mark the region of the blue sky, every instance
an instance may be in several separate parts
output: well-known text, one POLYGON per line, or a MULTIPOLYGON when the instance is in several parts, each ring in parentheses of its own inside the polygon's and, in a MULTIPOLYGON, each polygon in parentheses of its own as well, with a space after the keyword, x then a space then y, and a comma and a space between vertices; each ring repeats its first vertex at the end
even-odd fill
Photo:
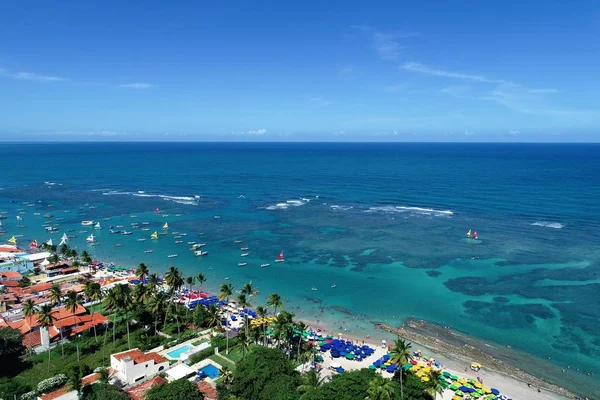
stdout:
POLYGON ((316 2, 207 2, 189 1, 173 2, 73 1, 51 2, 21 0, 0 2, 0 140, 115 140, 327 141, 600 141, 600 1, 512 1, 316 2))

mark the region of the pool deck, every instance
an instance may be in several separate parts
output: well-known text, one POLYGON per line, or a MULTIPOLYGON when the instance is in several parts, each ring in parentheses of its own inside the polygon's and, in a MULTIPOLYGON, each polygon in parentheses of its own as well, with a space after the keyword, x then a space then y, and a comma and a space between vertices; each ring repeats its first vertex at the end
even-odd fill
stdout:
MULTIPOLYGON (((212 360, 207 358, 195 364, 190 366, 193 369, 197 371, 210 363, 220 370, 223 366, 212 360)), ((216 382, 219 378, 220 377, 213 378, 215 379, 209 378, 208 377, 203 379, 205 381, 212 385, 210 386, 216 387, 216 382)), ((193 382, 197 378, 193 377, 193 378, 188 379, 193 382)))

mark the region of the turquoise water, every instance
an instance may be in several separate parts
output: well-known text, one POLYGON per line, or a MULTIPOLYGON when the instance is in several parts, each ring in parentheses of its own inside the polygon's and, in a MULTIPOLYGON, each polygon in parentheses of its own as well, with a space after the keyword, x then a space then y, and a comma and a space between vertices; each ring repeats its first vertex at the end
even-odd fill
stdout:
POLYGON ((198 370, 200 372, 204 372, 209 378, 213 379, 217 378, 220 374, 219 369, 215 366, 212 364, 207 364, 207 365, 203 367, 198 370))
POLYGON ((253 305, 263 304, 271 292, 282 294, 286 307, 302 317, 360 336, 375 335, 371 320, 400 324, 406 316, 427 319, 501 345, 525 351, 540 359, 540 365, 522 364, 523 368, 544 371, 544 361, 579 370, 580 381, 558 382, 600 390, 600 208, 600 145, 453 144, 215 144, 105 143, 101 144, 3 145, 0 149, 0 211, 8 212, 1 228, 27 245, 32 239, 58 241, 63 232, 76 237, 69 242, 80 251, 86 249, 101 259, 133 267, 143 262, 160 273, 173 264, 192 277, 201 271, 209 278, 204 287, 213 291, 226 281, 238 289, 251 279, 260 294, 250 299, 253 305), (195 258, 187 241, 204 242, 208 256, 195 258), (121 225, 134 233, 129 236, 108 234, 109 225, 121 225), (98 231, 80 225, 81 220, 101 221, 103 228, 98 231), (155 241, 149 239, 151 232, 160 231, 166 221, 171 229, 155 241), (480 241, 464 239, 468 229, 478 230, 480 241), (49 220, 59 233, 47 234, 42 225, 49 220), (98 246, 87 246, 85 238, 94 231, 98 246), (283 249, 286 263, 273 262, 283 249))
POLYGON ((189 351, 189 350, 193 349, 193 346, 189 345, 186 344, 167 353, 168 356, 174 359, 178 359, 182 356, 181 355, 189 351))

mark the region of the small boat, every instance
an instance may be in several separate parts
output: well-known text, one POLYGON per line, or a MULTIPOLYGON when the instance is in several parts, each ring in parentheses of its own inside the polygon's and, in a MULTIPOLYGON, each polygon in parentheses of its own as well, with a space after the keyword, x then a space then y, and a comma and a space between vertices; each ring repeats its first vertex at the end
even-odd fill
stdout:
POLYGON ((152 239, 158 239, 158 234, 156 231, 149 237, 152 239))
POLYGON ((313 286, 311 289, 313 291, 317 291, 318 289, 317 288, 313 286))
POLYGON ((216 215, 212 218, 217 219, 219 219, 222 218, 218 215, 216 215))
POLYGON ((115 246, 113 247, 122 247, 123 245, 124 244, 117 243, 113 245, 115 246))
POLYGON ((149 222, 142 222, 142 225, 149 225, 149 222))
POLYGON ((197 256, 204 256, 208 254, 208 252, 206 251, 197 250, 199 251, 194 251, 194 254, 197 256))
POLYGON ((265 263, 260 265, 262 266, 260 267, 267 267, 271 265, 269 263, 265 263))
POLYGON ((248 251, 249 249, 249 247, 243 247, 239 249, 242 251, 248 251))
POLYGON ((283 251, 282 250, 275 261, 276 262, 285 262, 284 255, 283 251))
POLYGON ((148 231, 151 229, 149 228, 143 228, 140 230, 144 231, 148 231))
POLYGON ((176 239, 175 244, 180 244, 184 242, 180 240, 179 240, 177 240, 176 239))
POLYGON ((186 243, 189 245, 195 245, 195 242, 191 241, 186 243))
POLYGON ((332 284, 331 287, 332 288, 336 288, 336 284, 332 284))
POLYGON ((145 250, 144 253, 151 253, 154 251, 152 250, 148 249, 150 250, 145 250))
POLYGON ((166 223, 163 225, 163 229, 165 230, 169 229, 168 223, 166 223))
POLYGON ((130 235, 133 233, 130 231, 126 231, 126 230, 121 233, 124 235, 130 235))
POLYGON ((36 216, 40 216, 42 214, 38 212, 36 212, 32 215, 36 216))
POLYGON ((45 227, 45 229, 47 232, 54 232, 58 231, 58 228, 49 226, 45 227))
POLYGON ((171 233, 173 234, 171 235, 178 235, 181 233, 177 231, 175 231, 171 233))
POLYGON ((184 237, 180 235, 177 236, 174 236, 174 239, 181 239, 184 237))
POLYGON ((237 244, 242 243, 242 240, 234 240, 234 242, 232 243, 237 244))
POLYGON ((77 233, 82 234, 89 232, 85 230, 82 230, 77 233))
POLYGON ((109 232, 111 234, 119 234, 122 232, 119 230, 110 229, 109 232))
POLYGON ((195 250, 202 247, 206 246, 206 244, 204 243, 199 243, 192 245, 192 250, 195 250))
POLYGON ((230 278, 229 277, 225 277, 224 280, 229 280, 230 278))
POLYGON ((145 238, 138 238, 137 241, 140 242, 148 240, 145 238))
POLYGON ((238 263, 238 267, 242 267, 247 265, 247 263, 245 262, 240 262, 242 263, 238 263))
POLYGON ((88 220, 84 221, 81 221, 81 225, 84 226, 91 226, 95 223, 93 221, 89 221, 88 220))
POLYGON ((91 234, 91 235, 87 237, 86 242, 89 243, 93 243, 95 239, 93 234, 91 234))
POLYGON ((20 216, 16 216, 16 219, 19 221, 23 220, 22 219, 22 217, 20 216))
POLYGON ((52 218, 53 216, 52 214, 48 213, 47 213, 42 216, 45 218, 52 218))
POLYGON ((171 254, 166 257, 170 258, 174 258, 179 256, 176 254, 171 254))
POLYGON ((239 256, 244 257, 246 257, 250 254, 248 253, 243 253, 239 256))
POLYGON ((100 222, 98 222, 94 225, 94 229, 101 229, 101 227, 100 222))
POLYGON ((116 228, 124 228, 124 226, 122 225, 116 225, 116 228))

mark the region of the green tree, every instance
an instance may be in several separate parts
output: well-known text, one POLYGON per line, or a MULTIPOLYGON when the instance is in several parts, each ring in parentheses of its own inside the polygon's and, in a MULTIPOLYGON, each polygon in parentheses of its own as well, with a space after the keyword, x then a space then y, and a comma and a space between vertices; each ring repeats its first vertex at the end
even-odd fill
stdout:
POLYGON ((174 266, 170 266, 165 275, 165 283, 169 286, 171 293, 171 297, 184 283, 182 276, 181 271, 174 266))
MULTIPOLYGON (((82 305, 81 297, 73 290, 66 292, 65 305, 66 310, 70 312, 76 324, 76 331, 78 331, 79 323, 76 316, 77 309, 82 305)), ((79 345, 79 341, 75 334, 75 340, 77 348, 77 361, 80 361, 79 345)))
POLYGON ((76 391, 77 391, 78 397, 81 397, 82 384, 81 380, 83 376, 82 370, 80 366, 79 365, 75 365, 70 368, 68 375, 69 379, 69 385, 70 383, 72 389, 76 391))
POLYGON ((94 384, 87 385, 82 388, 82 400, 130 400, 129 396, 117 387, 113 385, 105 383, 96 383, 94 384))
POLYGON ((149 273, 149 269, 148 268, 144 263, 140 263, 137 269, 136 270, 136 277, 140 280, 142 285, 144 284, 144 280, 148 277, 149 273))
POLYGON ((248 399, 267 400, 287 398, 297 398, 296 389, 301 383, 300 376, 291 363, 282 352, 276 349, 260 347, 252 352, 244 359, 237 363, 231 387, 231 393, 241 399, 248 399), (275 387, 279 388, 279 393, 274 398, 275 387))
POLYGON ((271 307, 274 307, 274 314, 276 317, 277 313, 277 309, 280 307, 283 307, 283 302, 280 295, 276 293, 272 293, 269 297, 267 301, 267 305, 271 307))
POLYGON ((31 281, 27 276, 23 276, 18 282, 18 286, 22 288, 28 287, 31 286, 31 281))
POLYGON ((266 320, 268 313, 268 309, 262 306, 258 306, 256 310, 257 315, 258 315, 261 320, 261 324, 263 332, 263 345, 266 346, 267 344, 266 326, 267 324, 266 320))
POLYGON ((220 327, 221 325, 221 321, 220 312, 218 308, 214 305, 210 305, 212 306, 207 307, 204 314, 204 324, 208 327, 210 328, 215 327, 220 327))
POLYGON ((331 399, 342 400, 353 400, 364 399, 368 394, 369 383, 376 375, 375 371, 367 369, 360 369, 362 370, 348 371, 342 374, 334 375, 331 381, 322 385, 316 389, 306 394, 303 400, 327 400, 331 399))
POLYGON ((188 290, 191 292, 193 288, 194 280, 194 278, 190 276, 186 278, 185 281, 188 285, 188 290))
POLYGON ((33 322, 32 319, 33 315, 37 312, 34 301, 30 298, 23 303, 23 313, 28 324, 29 328, 29 346, 30 358, 32 353, 32 334, 31 336, 33 322))
POLYGON ((199 286, 199 290, 202 291, 202 287, 203 285, 206 281, 206 279, 203 273, 200 272, 196 277, 196 281, 198 282, 199 286))
MULTIPOLYGON (((84 294, 87 299, 93 304, 102 300, 102 294, 101 285, 97 282, 92 282, 88 281, 85 285, 84 294)), ((97 333, 96 326, 97 325, 93 324, 94 336, 97 342, 97 333)), ((91 316, 93 322, 94 319, 95 309, 96 308, 92 307, 91 316)))
POLYGON ((148 305, 150 311, 154 317, 154 322, 155 336, 158 330, 157 326, 159 317, 166 308, 167 300, 167 296, 162 292, 157 292, 152 296, 148 305))
MULTIPOLYGON (((245 293, 243 289, 242 288, 242 293, 239 295, 237 299, 238 303, 238 307, 247 308, 251 306, 250 302, 248 301, 245 293)), ((244 313, 244 316, 245 334, 247 338, 249 335, 249 328, 248 317, 247 313, 244 313)))
POLYGON ((160 284, 160 279, 156 273, 153 273, 149 276, 148 281, 148 286, 150 290, 151 293, 154 294, 158 291, 158 287, 160 284))
MULTIPOLYGON (((229 303, 230 296, 233 294, 233 286, 230 284, 222 284, 220 288, 220 292, 218 296, 219 300, 226 300, 227 303, 229 303)), ((229 354, 229 337, 230 335, 226 325, 225 329, 226 341, 226 354, 229 354)))
POLYGON ((226 387, 229 390, 233 381, 233 373, 227 366, 223 366, 220 370, 221 381, 226 387))
POLYGON ((397 369, 396 376, 399 376, 400 382, 401 395, 401 399, 404 399, 403 386, 403 381, 404 369, 401 367, 413 358, 410 350, 411 348, 411 343, 406 341, 402 338, 398 337, 395 341, 392 347, 389 351, 390 355, 390 361, 396 364, 399 368, 397 369))
POLYGON ((88 252, 84 250, 81 254, 81 258, 84 264, 88 265, 92 263, 93 260, 92 259, 88 252))
POLYGON ((125 321, 127 332, 128 349, 131 349, 130 333, 129 324, 129 313, 132 308, 132 300, 131 289, 129 285, 125 284, 121 284, 116 286, 117 300, 117 307, 120 312, 125 314, 125 321))
POLYGON ((115 330, 117 315, 119 308, 119 300, 117 291, 117 287, 112 287, 107 293, 104 299, 103 304, 108 311, 113 314, 113 322, 112 320, 113 330, 112 336, 113 342, 113 348, 115 344, 115 330))
POLYGON ((368 400, 392 400, 394 396, 394 388, 392 382, 388 379, 383 378, 381 375, 376 375, 369 383, 367 392, 368 396, 365 398, 368 400))
MULTIPOLYGON (((41 329, 47 329, 52 326, 53 326, 56 319, 54 315, 54 312, 50 304, 43 304, 39 310, 37 322, 41 329)), ((51 350, 47 348, 48 358, 48 371, 50 371, 50 364, 51 350)))
POLYGON ((11 376, 20 371, 22 363, 22 358, 26 353, 26 349, 22 342, 23 336, 19 330, 7 327, 0 327, 0 361, 0 376, 11 376))
POLYGON ((324 378, 320 378, 319 372, 314 369, 312 369, 305 373, 302 377, 302 384, 297 388, 297 392, 301 395, 300 400, 303 400, 307 394, 315 390, 323 384, 324 378))
POLYGON ((444 388, 440 383, 441 381, 442 372, 439 370, 433 370, 428 372, 427 376, 429 379, 425 384, 425 391, 435 399, 440 395, 442 395, 444 388))
POLYGON ((204 399, 203 393, 199 392, 197 386, 193 383, 185 379, 180 379, 170 383, 154 385, 146 394, 145 399, 148 400, 200 400, 204 399))
MULTIPOLYGON (((49 293, 49 297, 51 302, 56 306, 60 306, 62 303, 62 291, 60 287, 56 282, 51 287, 49 293)), ((64 359, 64 340, 63 336, 62 321, 59 326, 61 349, 61 355, 64 359)))

